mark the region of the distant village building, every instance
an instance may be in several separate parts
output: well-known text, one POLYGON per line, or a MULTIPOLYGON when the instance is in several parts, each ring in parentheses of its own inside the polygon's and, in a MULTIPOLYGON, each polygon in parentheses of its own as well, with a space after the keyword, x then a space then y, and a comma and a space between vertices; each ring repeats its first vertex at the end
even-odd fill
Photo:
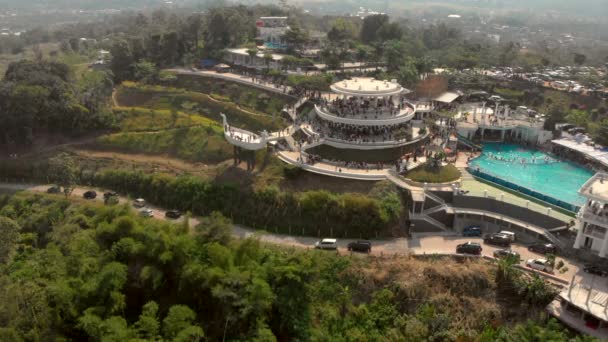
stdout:
POLYGON ((289 29, 287 22, 288 17, 261 17, 256 23, 259 33, 258 37, 263 43, 266 47, 270 48, 279 49, 284 49, 289 47, 284 40, 283 37, 289 29))
POLYGON ((266 52, 262 50, 258 50, 255 56, 250 56, 247 48, 235 48, 231 49, 227 49, 224 57, 224 61, 232 65, 256 69, 281 69, 281 61, 286 55, 281 54, 266 52), (264 58, 265 53, 269 53, 273 57, 269 60, 264 58))

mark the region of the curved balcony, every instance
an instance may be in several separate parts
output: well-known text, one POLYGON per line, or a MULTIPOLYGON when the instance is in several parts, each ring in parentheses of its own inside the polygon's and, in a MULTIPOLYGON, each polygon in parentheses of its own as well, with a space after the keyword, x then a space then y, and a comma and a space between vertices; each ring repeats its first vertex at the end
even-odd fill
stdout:
POLYGON ((267 137, 260 136, 256 134, 241 129, 230 127, 224 130, 224 135, 226 139, 230 144, 243 148, 247 150, 257 150, 261 149, 265 147, 268 141, 267 137))
POLYGON ((337 148, 342 149, 370 150, 377 150, 401 147, 417 143, 423 140, 428 137, 428 133, 418 136, 411 140, 401 139, 403 140, 378 141, 368 142, 360 141, 352 141, 329 137, 325 137, 322 139, 324 144, 337 148))
POLYGON ((380 115, 376 118, 374 114, 368 114, 367 118, 363 115, 360 114, 355 116, 343 117, 338 116, 330 112, 328 108, 315 105, 315 112, 318 117, 324 120, 338 123, 362 126, 388 126, 402 124, 407 122, 413 119, 416 111, 408 106, 400 111, 397 115, 384 114, 380 115))

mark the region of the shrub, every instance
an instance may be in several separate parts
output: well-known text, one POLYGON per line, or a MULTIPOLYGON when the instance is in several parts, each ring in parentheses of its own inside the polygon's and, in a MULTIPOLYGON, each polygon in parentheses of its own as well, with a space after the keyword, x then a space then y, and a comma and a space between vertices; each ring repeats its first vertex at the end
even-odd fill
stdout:
POLYGON ((405 177, 417 182, 424 183, 424 182, 431 183, 443 183, 450 182, 456 180, 460 177, 460 172, 453 164, 449 164, 438 168, 427 168, 423 166, 407 172, 404 176, 405 177))
POLYGON ((283 171, 284 175, 286 178, 291 180, 296 179, 302 174, 302 168, 295 166, 291 165, 287 165, 289 166, 284 167, 283 171))

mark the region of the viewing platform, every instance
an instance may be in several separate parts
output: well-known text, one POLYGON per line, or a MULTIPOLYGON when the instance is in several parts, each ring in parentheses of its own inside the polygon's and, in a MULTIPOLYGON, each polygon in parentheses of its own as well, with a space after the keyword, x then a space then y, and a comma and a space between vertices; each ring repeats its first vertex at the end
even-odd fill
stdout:
POLYGON ((404 88, 394 80, 389 81, 383 80, 377 80, 373 78, 365 77, 358 77, 350 79, 337 82, 330 86, 330 88, 333 93, 347 97, 359 97, 368 98, 387 97, 404 95, 410 93, 409 89, 404 88))
POLYGON ((329 130, 320 131, 311 126, 306 126, 307 134, 321 137, 322 143, 336 148, 347 149, 370 150, 384 149, 405 146, 418 143, 429 137, 429 133, 425 131, 421 132, 421 127, 410 127, 411 137, 407 138, 388 138, 381 136, 367 135, 363 138, 355 139, 349 139, 337 136, 338 132, 336 132, 329 130))
POLYGON ((408 106, 393 114, 387 111, 382 111, 377 115, 373 110, 351 115, 347 114, 341 116, 336 114, 331 108, 330 106, 323 106, 315 105, 315 112, 318 117, 324 120, 337 123, 365 126, 387 126, 403 124, 408 122, 413 119, 415 115, 415 111, 412 107, 408 106))

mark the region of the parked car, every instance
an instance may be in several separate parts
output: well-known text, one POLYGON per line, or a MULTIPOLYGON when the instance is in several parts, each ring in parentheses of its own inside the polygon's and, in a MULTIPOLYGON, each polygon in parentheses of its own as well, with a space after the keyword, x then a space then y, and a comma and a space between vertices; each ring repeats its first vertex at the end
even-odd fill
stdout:
POLYGON ((106 199, 113 197, 117 197, 119 195, 115 192, 109 191, 110 192, 105 192, 103 195, 105 200, 106 199))
POLYGON ((514 242, 516 238, 516 234, 514 232, 503 230, 501 230, 498 234, 504 235, 508 237, 512 243, 513 242, 514 242))
POLYGON ((146 203, 145 199, 139 198, 133 202, 133 206, 137 208, 141 208, 145 207, 146 203))
POLYGON ((481 228, 478 226, 468 226, 463 229, 462 235, 466 237, 471 237, 475 236, 479 237, 482 235, 481 228))
POLYGON ((470 241, 465 243, 457 245, 456 252, 456 253, 465 254, 469 254, 480 255, 482 251, 482 248, 480 244, 475 242, 470 242, 470 241))
POLYGON ((555 246, 552 244, 549 243, 545 244, 537 244, 529 246, 528 249, 529 251, 541 254, 556 254, 557 250, 555 246))
POLYGON ((168 218, 173 219, 177 219, 181 217, 182 215, 182 213, 180 211, 176 210, 170 210, 165 213, 165 217, 168 218))
POLYGON ((366 240, 359 240, 354 242, 350 242, 347 246, 348 251, 362 252, 366 253, 370 253, 371 251, 372 245, 370 241, 366 240))
POLYGON ((53 186, 47 189, 47 193, 52 194, 59 194, 61 192, 61 188, 58 186, 53 186))
POLYGON ((527 260, 526 265, 526 266, 531 268, 537 270, 550 273, 554 270, 551 264, 545 259, 540 258, 542 259, 531 259, 527 260))
POLYGON ((337 240, 335 239, 331 239, 327 238, 316 242, 315 244, 315 248, 317 249, 328 250, 336 250, 337 248, 337 240))
POLYGON ((83 194, 83 198, 88 199, 95 199, 97 195, 96 191, 90 190, 88 191, 87 191, 83 194))
POLYGON ((484 239, 484 243, 489 244, 507 247, 510 246, 511 242, 510 238, 508 236, 500 234, 491 234, 493 235, 486 236, 484 239))
POLYGON ((608 270, 597 265, 590 264, 586 264, 583 268, 584 272, 589 273, 594 275, 598 275, 603 277, 607 277, 608 275, 608 270))
POLYGON ((148 208, 143 208, 145 209, 140 210, 140 215, 143 217, 150 218, 148 217, 153 217, 153 212, 152 210, 148 208))
POLYGON ((513 258, 519 261, 520 259, 520 254, 512 250, 508 249, 500 249, 493 252, 493 256, 498 259, 511 258, 513 258))

